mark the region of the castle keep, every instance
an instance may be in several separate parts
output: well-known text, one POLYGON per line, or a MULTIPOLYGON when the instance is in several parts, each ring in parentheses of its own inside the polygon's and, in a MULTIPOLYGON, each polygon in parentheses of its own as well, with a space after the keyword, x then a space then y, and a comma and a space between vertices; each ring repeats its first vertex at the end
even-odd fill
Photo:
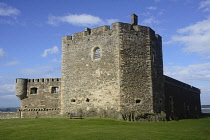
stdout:
POLYGON ((163 74, 162 41, 161 36, 157 34, 149 27, 138 25, 138 18, 134 13, 131 17, 131 24, 118 22, 112 24, 112 27, 108 26, 103 26, 92 29, 87 28, 82 32, 76 33, 71 36, 64 36, 62 40, 62 78, 36 79, 16 79, 16 96, 21 99, 21 106, 20 111, 22 117, 34 117, 37 115, 42 117, 55 116, 65 116, 69 113, 81 113, 85 116, 98 117, 122 118, 126 120, 140 120, 144 119, 163 120, 167 118, 172 118, 176 117, 183 118, 187 118, 200 115, 201 111, 200 98, 200 91, 199 89, 164 75, 163 74))

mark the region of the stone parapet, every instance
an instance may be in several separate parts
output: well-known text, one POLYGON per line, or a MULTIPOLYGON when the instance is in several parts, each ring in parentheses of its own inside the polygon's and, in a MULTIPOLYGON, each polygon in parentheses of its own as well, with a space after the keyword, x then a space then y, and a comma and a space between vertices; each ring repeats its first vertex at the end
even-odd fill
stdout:
POLYGON ((0 119, 7 119, 16 118, 20 118, 20 112, 0 112, 0 119))
POLYGON ((177 80, 172 78, 165 75, 164 76, 164 81, 169 84, 182 88, 187 90, 192 91, 196 93, 200 94, 200 89, 192 86, 183 82, 177 80))

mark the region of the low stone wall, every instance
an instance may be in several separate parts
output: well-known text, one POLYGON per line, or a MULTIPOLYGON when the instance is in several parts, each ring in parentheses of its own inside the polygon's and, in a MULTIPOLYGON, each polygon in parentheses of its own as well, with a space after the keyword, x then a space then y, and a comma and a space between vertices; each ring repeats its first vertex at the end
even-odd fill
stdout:
POLYGON ((20 109, 19 111, 21 112, 21 116, 22 118, 33 117, 53 117, 60 116, 60 109, 58 108, 40 108, 38 109, 20 109))
POLYGON ((20 118, 20 112, 0 112, 0 119, 7 119, 16 118, 20 118))

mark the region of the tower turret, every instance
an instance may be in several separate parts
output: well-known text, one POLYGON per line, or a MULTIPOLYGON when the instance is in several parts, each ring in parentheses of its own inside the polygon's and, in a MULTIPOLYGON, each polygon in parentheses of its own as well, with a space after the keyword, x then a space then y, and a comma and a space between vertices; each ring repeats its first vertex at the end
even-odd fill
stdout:
POLYGON ((21 100, 27 97, 27 85, 28 79, 21 78, 17 78, 16 81, 16 96, 21 100))

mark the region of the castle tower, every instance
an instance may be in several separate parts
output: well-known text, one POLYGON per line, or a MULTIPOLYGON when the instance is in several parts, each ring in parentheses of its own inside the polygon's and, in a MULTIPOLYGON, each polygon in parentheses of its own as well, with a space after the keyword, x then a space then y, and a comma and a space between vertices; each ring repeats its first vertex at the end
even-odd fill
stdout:
POLYGON ((120 73, 119 71, 120 78, 119 76, 120 82, 120 102, 121 112, 130 113, 130 112, 149 113, 160 113, 161 111, 165 112, 165 98, 164 94, 163 73, 162 48, 162 41, 160 36, 156 34, 151 28, 143 26, 137 25, 134 23, 138 23, 136 15, 132 15, 132 20, 131 24, 123 23, 119 23, 119 28, 120 32, 119 36, 120 38, 119 55, 120 53, 119 61, 120 65, 119 67, 120 73))
POLYGON ((69 112, 80 112, 89 116, 116 117, 117 112, 120 100, 119 71, 119 40, 118 23, 114 23, 111 30, 109 26, 104 26, 92 29, 86 29, 86 31, 76 33, 71 36, 67 36, 63 37, 62 54, 62 82, 61 109, 63 115, 69 112))
POLYGON ((28 79, 18 78, 16 80, 16 96, 21 100, 27 97, 27 87, 28 79))
POLYGON ((64 114, 68 112, 81 112, 90 116, 101 116, 116 117, 119 112, 128 112, 126 111, 145 113, 159 113, 165 110, 164 102, 165 102, 163 86, 163 73, 162 50, 162 41, 160 36, 156 34, 151 28, 138 25, 138 18, 134 13, 131 17, 131 24, 118 22, 112 24, 112 29, 108 26, 104 26, 92 29, 87 28, 86 31, 76 33, 71 36, 67 36, 63 37, 62 54, 62 80, 61 113, 64 114))
POLYGON ((38 116, 42 117, 57 116, 66 116, 70 113, 82 113, 83 116, 96 117, 122 118, 125 120, 151 120, 156 121, 168 119, 195 117, 201 115, 200 94, 200 89, 194 87, 185 83, 163 75, 162 40, 161 36, 157 34, 149 27, 138 25, 138 16, 132 13, 131 18, 131 24, 119 22, 113 23, 111 28, 108 26, 103 26, 92 29, 87 28, 82 32, 76 33, 71 36, 64 36, 62 39, 62 78, 21 79, 21 78, 16 79, 16 95, 21 101, 21 107, 20 109, 22 117, 33 117, 38 116))

